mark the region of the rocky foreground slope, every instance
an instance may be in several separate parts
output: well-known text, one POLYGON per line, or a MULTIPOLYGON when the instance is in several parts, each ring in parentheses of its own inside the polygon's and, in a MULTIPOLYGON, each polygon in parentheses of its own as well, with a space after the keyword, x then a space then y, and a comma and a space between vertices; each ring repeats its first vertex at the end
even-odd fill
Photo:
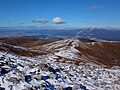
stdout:
POLYGON ((18 46, 14 47, 13 45, 9 45, 13 48, 11 52, 7 52, 10 50, 8 46, 6 50, 6 47, 8 44, 3 45, 3 42, 0 46, 0 51, 1 49, 0 56, 0 90, 120 90, 120 79, 119 54, 120 56, 119 49, 119 43, 117 42, 84 42, 80 41, 77 39, 66 39, 68 40, 57 41, 49 43, 42 45, 38 45, 37 41, 37 45, 33 45, 34 41, 30 43, 34 46, 30 47, 24 48, 18 46), (30 57, 29 53, 28 52, 37 52, 37 55, 30 57), (25 52, 26 54, 17 55, 14 51, 14 49, 19 53, 25 52), (44 52, 43 54, 39 54, 40 52, 44 52), (111 62, 115 63, 113 64, 109 63, 111 62), (28 53, 28 57, 27 54, 28 53))
POLYGON ((114 67, 110 69, 105 68, 95 64, 86 63, 86 64, 78 66, 74 64, 62 63, 55 62, 47 59, 48 60, 41 60, 37 58, 23 57, 19 57, 9 54, 4 53, 0 53, 0 68, 1 66, 0 75, 0 89, 3 90, 88 90, 119 90, 120 88, 120 68, 116 67, 114 67))

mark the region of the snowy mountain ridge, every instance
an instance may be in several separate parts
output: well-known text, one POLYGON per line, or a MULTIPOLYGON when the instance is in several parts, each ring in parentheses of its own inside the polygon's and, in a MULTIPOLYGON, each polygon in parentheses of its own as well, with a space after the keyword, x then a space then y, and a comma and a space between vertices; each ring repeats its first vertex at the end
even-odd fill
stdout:
MULTIPOLYGON (((42 45, 39 40, 34 42, 34 41, 31 42, 26 44, 26 42, 25 42, 26 49, 28 50, 25 55, 21 51, 21 55, 15 53, 16 52, 12 49, 14 53, 12 53, 4 50, 4 52, 0 51, 0 89, 3 90, 56 90, 119 90, 120 88, 120 80, 119 53, 119 43, 117 42, 84 42, 77 39, 72 38, 64 40, 56 41, 45 44, 42 45), (33 52, 45 52, 42 54, 37 53, 37 55, 30 57, 31 56, 25 56, 30 53, 33 52), (31 47, 29 46, 27 47, 26 45, 32 45, 31 47)), ((24 43, 22 40, 22 44, 24 47, 24 43)), ((12 45, 13 47, 11 48, 15 48, 16 46, 12 45)), ((8 46, 10 45, 5 44, 8 46)), ((17 48, 18 49, 19 45, 17 48)))

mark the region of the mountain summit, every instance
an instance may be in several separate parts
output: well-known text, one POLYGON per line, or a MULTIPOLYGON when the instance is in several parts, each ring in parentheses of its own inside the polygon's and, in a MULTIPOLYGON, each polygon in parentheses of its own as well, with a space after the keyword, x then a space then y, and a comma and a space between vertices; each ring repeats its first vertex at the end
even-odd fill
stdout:
POLYGON ((110 42, 106 41, 102 42, 102 41, 97 42, 88 40, 86 41, 72 38, 63 40, 55 41, 40 39, 35 39, 37 40, 33 41, 32 38, 28 40, 33 42, 27 42, 21 38, 21 40, 19 40, 19 44, 16 42, 16 44, 19 46, 14 46, 15 44, 10 42, 16 40, 15 41, 19 38, 14 39, 5 39, 4 39, 0 41, 5 43, 4 44, 1 44, 0 49, 3 51, 12 52, 13 54, 27 56, 39 56, 44 55, 44 57, 42 58, 53 56, 57 58, 55 60, 59 62, 59 61, 66 62, 66 61, 71 63, 75 62, 74 63, 78 65, 81 63, 94 63, 105 66, 106 67, 111 67, 116 65, 120 66, 119 59, 120 61, 120 54, 119 56, 120 50, 119 52, 120 48, 119 47, 120 43, 118 42, 110 42), (6 41, 6 45, 5 42, 5 40, 6 41), (20 44, 21 43, 22 41, 22 44, 20 44))
POLYGON ((1 41, 0 46, 0 90, 17 90, 50 90, 94 90, 92 89, 99 90, 109 89, 112 90, 118 90, 120 89, 119 85, 120 67, 119 69, 120 63, 120 43, 118 42, 96 42, 89 40, 84 41, 72 38, 69 39, 53 41, 50 40, 30 38, 28 42, 28 38, 19 38, 5 39, 5 38, 0 40, 1 41))

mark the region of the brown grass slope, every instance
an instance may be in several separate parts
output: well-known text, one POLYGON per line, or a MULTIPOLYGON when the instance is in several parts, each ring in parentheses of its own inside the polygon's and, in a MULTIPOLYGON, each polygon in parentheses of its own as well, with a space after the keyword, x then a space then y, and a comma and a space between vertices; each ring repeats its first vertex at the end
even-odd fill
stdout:
POLYGON ((40 53, 32 51, 31 51, 25 48, 14 46, 8 44, 0 43, 0 51, 9 53, 22 56, 34 56, 44 54, 42 53, 38 52, 40 53))
POLYGON ((32 47, 44 45, 55 41, 53 40, 42 39, 36 38, 0 38, 0 51, 7 52, 17 55, 26 56, 34 56, 46 54, 42 51, 43 52, 39 51, 40 52, 36 51, 33 51, 28 48, 31 48, 32 47), (23 47, 26 49, 21 48, 19 47, 23 47))
MULTIPOLYGON (((81 59, 83 55, 84 56, 87 57, 87 61, 89 62, 93 62, 99 64, 100 64, 107 67, 118 66, 120 66, 120 42, 84 42, 80 41, 80 45, 75 48, 81 52, 79 53, 78 54, 81 59)), ((8 53, 9 52, 11 52, 17 55, 28 56, 33 56, 53 53, 55 52, 50 52, 41 48, 44 45, 49 44, 53 42, 55 42, 55 40, 50 40, 34 38, 2 38, 1 40, 0 38, 0 42, 7 44, 2 47, 5 47, 3 48, 0 48, 0 51, 6 51, 6 49, 3 49, 6 48, 7 48, 8 53), (15 48, 12 46, 18 46, 25 47, 27 50, 15 48), (37 48, 35 47, 41 47, 39 48, 35 49, 37 48)), ((58 48, 62 48, 64 47, 60 47, 58 48)), ((78 64, 78 61, 77 62, 78 64)))
POLYGON ((76 47, 77 49, 93 61, 93 62, 104 65, 108 67, 115 66, 115 65, 120 66, 120 43, 118 42, 96 42, 93 44, 85 44, 89 47, 87 48, 76 47))
POLYGON ((12 45, 17 46, 25 47, 28 48, 41 45, 43 45, 56 41, 54 40, 43 39, 35 38, 0 38, 0 42, 1 42, 12 45))

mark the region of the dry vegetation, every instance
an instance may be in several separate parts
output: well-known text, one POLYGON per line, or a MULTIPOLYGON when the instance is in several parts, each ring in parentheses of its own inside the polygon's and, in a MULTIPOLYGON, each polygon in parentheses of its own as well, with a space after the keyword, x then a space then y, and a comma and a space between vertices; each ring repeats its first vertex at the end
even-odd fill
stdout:
POLYGON ((97 62, 107 66, 110 67, 116 65, 120 66, 120 43, 116 42, 96 42, 93 44, 87 44, 87 45, 89 48, 84 49, 86 48, 77 47, 77 49, 81 52, 83 52, 81 53, 89 57, 89 59, 90 57, 92 61, 93 59, 95 63, 97 60, 97 62))
POLYGON ((41 45, 43 45, 56 41, 54 40, 43 39, 35 38, 0 38, 0 42, 1 42, 12 45, 16 46, 20 46, 28 48, 41 45))
POLYGON ((6 53, 6 51, 17 55, 26 56, 31 56, 42 55, 46 53, 40 51, 38 52, 29 50, 29 48, 33 47, 38 46, 44 45, 55 41, 53 40, 42 39, 36 38, 0 38, 0 42, 4 43, 6 44, 2 44, 0 48, 0 51, 5 51, 6 53), (16 48, 13 46, 19 46, 17 47, 21 46, 19 47, 24 47, 27 49, 25 50, 21 48, 16 48))
MULTIPOLYGON (((78 49, 80 51, 79 56, 80 57, 82 57, 82 55, 86 56, 88 60, 86 61, 90 61, 90 60, 95 63, 100 64, 107 67, 116 66, 114 65, 120 66, 120 43, 118 42, 82 42, 82 44, 78 47, 75 48, 78 49)), ((41 48, 43 44, 44 45, 51 43, 56 41, 54 40, 50 40, 34 38, 2 38, 1 40, 0 38, 0 42, 5 43, 7 44, 3 46, 8 49, 7 51, 11 53, 13 53, 17 55, 28 56, 30 56, 43 55, 48 54, 53 52, 50 52, 41 48), (27 48, 27 50, 19 49, 17 47, 17 49, 13 47, 12 46, 12 45, 17 46, 19 46, 27 48), (41 47, 38 49, 36 49, 36 47, 41 47), (11 46, 9 46, 10 44, 11 46)), ((64 59, 64 62, 74 63, 78 65, 80 64, 81 60, 69 60, 64 58, 64 59)), ((60 58, 56 60, 59 61, 62 59, 63 59, 62 57, 58 57, 60 58)), ((4 49, 0 48, 0 51, 5 51, 4 49)), ((58 47, 61 48, 63 47, 58 47)))

